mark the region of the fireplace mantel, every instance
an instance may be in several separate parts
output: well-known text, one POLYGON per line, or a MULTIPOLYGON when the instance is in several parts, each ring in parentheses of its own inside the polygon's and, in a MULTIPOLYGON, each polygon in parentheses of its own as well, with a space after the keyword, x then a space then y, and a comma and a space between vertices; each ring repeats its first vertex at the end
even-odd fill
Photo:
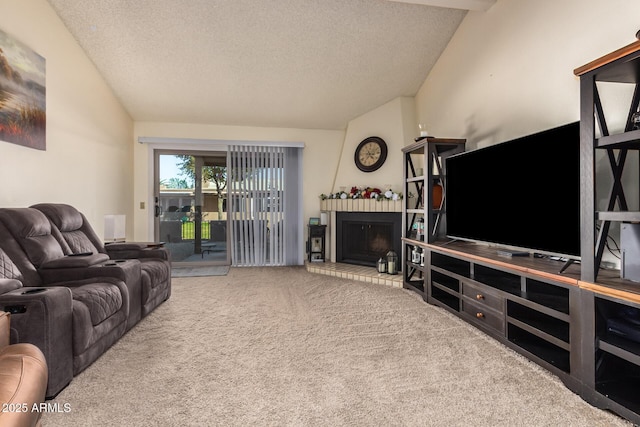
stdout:
POLYGON ((386 200, 366 199, 348 199, 329 199, 321 200, 320 205, 320 210, 324 212, 337 212, 341 211, 346 212, 402 212, 402 200, 396 200, 396 201, 385 199, 386 200))

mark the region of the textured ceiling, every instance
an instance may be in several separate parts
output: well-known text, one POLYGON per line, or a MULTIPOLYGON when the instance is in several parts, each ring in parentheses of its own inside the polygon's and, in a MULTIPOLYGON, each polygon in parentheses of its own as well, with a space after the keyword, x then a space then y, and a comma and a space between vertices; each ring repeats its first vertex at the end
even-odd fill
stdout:
MULTIPOLYGON (((467 10, 412 4, 431 0, 132 0, 48 0, 54 9, 96 66, 134 120, 321 129, 344 129, 349 121, 399 96, 414 96, 460 23, 467 10)), ((452 3, 492 3, 492 0, 448 0, 452 3)))

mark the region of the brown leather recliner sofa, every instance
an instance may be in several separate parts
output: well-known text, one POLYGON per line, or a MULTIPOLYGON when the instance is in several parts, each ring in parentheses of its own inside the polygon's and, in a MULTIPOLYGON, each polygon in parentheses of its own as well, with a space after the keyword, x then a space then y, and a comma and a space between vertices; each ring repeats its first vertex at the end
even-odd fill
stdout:
MULTIPOLYGON (((10 313, 0 312, 0 379, 0 404, 2 404, 2 411, 0 411, 0 426, 13 427, 39 426, 42 413, 39 404, 44 402, 47 383, 47 367, 45 356, 34 344, 16 344, 10 345, 10 313)), ((0 289, 13 288, 21 285, 7 279, 0 280, 0 289)))
MULTIPOLYGON (((83 242, 82 234, 74 230, 66 237, 82 251, 74 252, 62 244, 67 224, 74 221, 61 222, 61 232, 41 210, 33 208, 1 208, 0 213, 0 279, 16 280, 22 286, 0 294, 0 311, 12 312, 11 343, 29 342, 37 346, 44 354, 48 363, 49 380, 46 396, 53 397, 63 389, 68 383, 101 355, 129 329, 151 310, 143 310, 144 263, 137 259, 112 259, 98 247, 81 247, 72 242, 83 242)), ((170 295, 170 267, 154 284, 165 290, 156 306, 170 295)), ((159 259, 149 255, 149 266, 155 265, 152 259, 164 266, 169 264, 168 256, 158 249, 159 259)), ((150 282, 156 278, 149 273, 145 273, 150 282)))

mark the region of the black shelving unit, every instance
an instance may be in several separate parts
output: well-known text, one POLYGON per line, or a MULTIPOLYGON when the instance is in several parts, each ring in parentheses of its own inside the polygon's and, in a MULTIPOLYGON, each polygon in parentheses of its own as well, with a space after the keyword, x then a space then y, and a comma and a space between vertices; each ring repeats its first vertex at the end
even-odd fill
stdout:
POLYGON ((616 412, 637 424, 640 422, 640 399, 637 392, 640 387, 640 343, 637 337, 629 335, 625 336, 611 331, 609 321, 627 319, 631 313, 635 312, 637 319, 640 314, 640 306, 630 301, 603 295, 594 294, 589 296, 593 305, 595 336, 594 345, 589 352, 594 355, 593 361, 589 360, 586 381, 589 387, 585 392, 586 399, 596 405, 616 412))
POLYGON ((325 262, 326 244, 326 225, 314 225, 308 224, 308 240, 307 244, 308 262, 325 262))
MULTIPOLYGON (((640 129, 634 129, 634 116, 640 108, 640 41, 637 41, 574 70, 574 74, 580 78, 582 201, 581 219, 582 223, 581 278, 584 283, 581 310, 584 314, 582 321, 584 326, 583 349, 583 397, 597 406, 611 410, 629 419, 636 424, 640 424, 640 398, 637 391, 640 387, 640 342, 611 333, 607 325, 610 319, 623 318, 639 308, 639 285, 619 278, 615 280, 604 278, 600 267, 607 239, 614 224, 640 221, 640 211, 628 204, 627 197, 630 190, 621 179, 628 159, 632 156, 640 156, 640 129), (624 128, 614 133, 609 127, 607 120, 615 116, 605 110, 601 97, 601 90, 609 83, 626 86, 633 92, 629 105, 617 105, 627 112, 624 128), (598 152, 604 152, 613 178, 605 210, 597 210, 595 184, 599 181, 596 160, 598 152)), ((640 181, 640 170, 635 169, 636 183, 640 181)), ((607 104, 610 110, 614 104, 607 104)))
MULTIPOLYGON (((640 222, 640 211, 634 210, 628 205, 622 176, 627 160, 632 153, 640 153, 640 130, 634 128, 632 118, 640 106, 640 40, 574 70, 574 74, 580 77, 581 145, 581 156, 582 184, 581 189, 582 211, 581 215, 582 229, 581 239, 582 279, 594 283, 597 279, 608 235, 613 223, 624 221, 640 222), (599 83, 614 83, 628 85, 633 89, 633 95, 627 113, 626 124, 623 131, 611 134, 600 94, 599 83), (606 209, 597 211, 595 185, 598 179, 596 171, 596 151, 605 151, 613 178, 606 209)), ((636 174, 640 178, 640 170, 636 174)))
MULTIPOLYGON (((404 178, 403 229, 403 237, 418 242, 432 242, 444 236, 445 225, 446 201, 444 196, 446 184, 444 158, 464 151, 466 140, 445 138, 424 137, 418 139, 415 143, 403 148, 404 161, 403 174, 404 178)), ((410 254, 415 244, 407 241, 403 244, 402 257, 404 287, 424 295, 424 288, 426 270, 419 264, 412 262, 410 254)))

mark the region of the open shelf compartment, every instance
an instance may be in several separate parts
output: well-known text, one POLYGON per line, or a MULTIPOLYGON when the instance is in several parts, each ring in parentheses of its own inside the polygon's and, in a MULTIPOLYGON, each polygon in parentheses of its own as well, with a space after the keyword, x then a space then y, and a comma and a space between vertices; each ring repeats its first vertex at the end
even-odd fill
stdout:
POLYGON ((570 373, 570 351, 560 347, 512 323, 508 323, 507 330, 508 340, 535 356, 557 368, 565 372, 570 373))
POLYGON ((517 303, 517 302, 509 300, 507 303, 507 316, 517 320, 545 334, 555 338, 565 343, 569 343, 570 337, 570 330, 569 323, 550 316, 517 303))
POLYGON ((435 252, 431 253, 431 265, 437 267, 438 267, 464 277, 469 278, 470 276, 471 265, 470 262, 457 258, 452 257, 435 252))
POLYGON ((638 390, 640 390, 640 366, 632 363, 617 356, 599 349, 596 355, 596 380, 595 387, 597 392, 631 410, 636 413, 640 413, 640 399, 638 399, 638 390))

